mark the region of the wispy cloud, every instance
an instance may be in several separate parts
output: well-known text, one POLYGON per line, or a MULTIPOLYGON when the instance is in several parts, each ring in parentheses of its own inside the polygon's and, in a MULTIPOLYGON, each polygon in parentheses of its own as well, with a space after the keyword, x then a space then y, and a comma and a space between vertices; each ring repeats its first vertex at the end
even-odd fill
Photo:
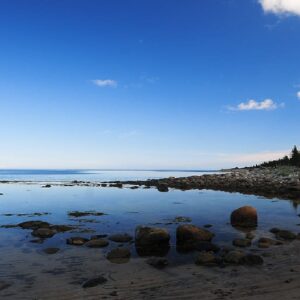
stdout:
POLYGON ((272 99, 266 99, 260 102, 252 99, 247 102, 243 102, 234 107, 230 106, 227 108, 230 110, 237 111, 241 111, 264 110, 269 110, 267 111, 278 109, 276 108, 283 107, 284 105, 284 103, 279 104, 275 103, 272 99))
POLYGON ((280 15, 296 15, 300 16, 300 1, 298 0, 258 0, 262 7, 265 12, 280 15))
POLYGON ((116 87, 117 85, 117 81, 110 79, 95 79, 90 81, 92 82, 92 83, 99 87, 116 87))
POLYGON ((140 133, 136 130, 130 130, 132 131, 122 132, 123 133, 119 134, 119 138, 122 139, 126 139, 140 135, 138 134, 140 133))

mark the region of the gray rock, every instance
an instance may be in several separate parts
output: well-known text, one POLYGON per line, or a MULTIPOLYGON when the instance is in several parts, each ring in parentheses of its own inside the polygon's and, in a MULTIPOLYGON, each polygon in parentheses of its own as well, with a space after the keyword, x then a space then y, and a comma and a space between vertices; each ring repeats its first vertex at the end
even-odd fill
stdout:
POLYGON ((125 248, 117 248, 112 250, 107 254, 107 258, 110 262, 119 264, 123 263, 127 263, 129 261, 131 254, 129 249, 125 248))

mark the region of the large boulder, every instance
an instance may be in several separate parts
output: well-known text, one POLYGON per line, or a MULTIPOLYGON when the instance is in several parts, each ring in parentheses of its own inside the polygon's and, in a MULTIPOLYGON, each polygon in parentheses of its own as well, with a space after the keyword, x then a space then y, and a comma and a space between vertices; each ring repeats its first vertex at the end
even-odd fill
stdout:
POLYGON ((166 229, 154 227, 138 226, 135 233, 135 244, 138 255, 143 256, 165 256, 168 252, 170 247, 169 243, 170 239, 170 235, 166 229))
POLYGON ((155 245, 160 244, 169 243, 170 237, 170 235, 166 229, 162 228, 152 227, 140 226, 136 228, 135 237, 136 244, 139 244, 140 246, 155 245))
POLYGON ((234 210, 231 214, 231 225, 233 226, 250 228, 248 227, 256 227, 258 218, 257 216, 257 212, 255 208, 250 206, 244 206, 234 210))
POLYGON ((203 229, 194 225, 189 224, 185 224, 177 227, 176 235, 177 239, 177 243, 178 245, 189 244, 195 244, 199 242, 209 242, 213 239, 214 235, 213 233, 205 229, 203 229))

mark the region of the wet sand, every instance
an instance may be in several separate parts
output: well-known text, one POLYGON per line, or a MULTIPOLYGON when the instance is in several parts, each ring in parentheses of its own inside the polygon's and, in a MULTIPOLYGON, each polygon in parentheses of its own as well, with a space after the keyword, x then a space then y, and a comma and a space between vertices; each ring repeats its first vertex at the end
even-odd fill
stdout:
POLYGON ((111 264, 98 249, 92 249, 74 248, 51 255, 40 253, 26 253, 26 261, 20 258, 25 255, 16 249, 1 258, 0 270, 6 269, 9 264, 10 268, 9 274, 0 271, 0 290, 4 283, 12 285, 1 290, 0 295, 1 299, 299 299, 300 285, 300 259, 299 255, 300 241, 295 241, 281 246, 259 251, 263 253, 269 253, 270 257, 264 257, 265 262, 263 266, 256 267, 236 266, 217 267, 201 266, 190 264, 177 265, 172 263, 163 270, 156 269, 146 264, 144 258, 132 258, 128 264, 111 264), (101 275, 107 279, 106 283, 90 288, 82 289, 82 283, 89 279, 101 275), (20 257, 19 261, 16 257, 20 257))

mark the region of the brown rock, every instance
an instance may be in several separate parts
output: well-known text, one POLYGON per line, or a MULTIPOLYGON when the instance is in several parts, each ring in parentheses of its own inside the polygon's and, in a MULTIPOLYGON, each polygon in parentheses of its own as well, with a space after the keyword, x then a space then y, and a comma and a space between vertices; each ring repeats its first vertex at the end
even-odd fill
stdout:
POLYGON ((257 221, 258 217, 257 216, 257 212, 255 208, 250 206, 244 206, 240 208, 233 211, 231 215, 231 224, 232 226, 243 227, 256 227, 257 225, 257 221))
POLYGON ((109 242, 107 240, 103 239, 93 239, 85 243, 85 246, 91 248, 100 248, 108 246, 109 242))

